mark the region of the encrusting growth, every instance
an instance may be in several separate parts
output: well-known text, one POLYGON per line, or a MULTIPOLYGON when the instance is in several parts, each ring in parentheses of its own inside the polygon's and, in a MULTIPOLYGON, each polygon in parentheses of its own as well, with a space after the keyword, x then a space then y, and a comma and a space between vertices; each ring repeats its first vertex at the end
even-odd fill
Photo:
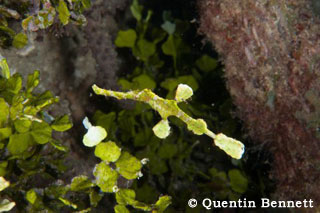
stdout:
POLYGON ((183 84, 179 84, 176 93, 175 100, 171 100, 165 99, 160 97, 154 93, 149 89, 138 90, 125 92, 118 92, 110 90, 103 89, 98 87, 97 85, 93 85, 92 87, 94 91, 97 95, 101 95, 113 97, 120 100, 123 99, 129 99, 137 101, 143 102, 150 105, 153 109, 159 113, 162 119, 153 129, 156 136, 160 138, 165 138, 169 135, 170 131, 170 127, 167 120, 169 116, 174 116, 182 120, 187 126, 188 130, 192 131, 194 134, 199 135, 205 134, 213 139, 216 146, 225 151, 227 154, 236 159, 240 159, 244 152, 244 145, 239 141, 232 138, 228 137, 221 133, 215 134, 207 128, 206 122, 202 119, 195 119, 191 117, 179 108, 178 103, 183 101, 191 97, 193 93, 192 89, 187 85, 183 84))

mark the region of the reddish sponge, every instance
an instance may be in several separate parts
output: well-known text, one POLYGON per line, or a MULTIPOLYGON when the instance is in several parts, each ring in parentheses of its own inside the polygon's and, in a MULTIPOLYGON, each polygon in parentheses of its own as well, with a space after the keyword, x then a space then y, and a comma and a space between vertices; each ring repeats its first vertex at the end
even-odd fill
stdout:
POLYGON ((314 2, 306 0, 199 0, 200 24, 200 30, 214 46, 220 55, 225 66, 225 75, 228 87, 238 111, 238 115, 244 122, 251 137, 258 143, 266 143, 274 157, 272 177, 278 181, 276 196, 280 199, 301 199, 310 198, 320 202, 320 136, 319 132, 320 122, 320 17, 312 6, 314 2))

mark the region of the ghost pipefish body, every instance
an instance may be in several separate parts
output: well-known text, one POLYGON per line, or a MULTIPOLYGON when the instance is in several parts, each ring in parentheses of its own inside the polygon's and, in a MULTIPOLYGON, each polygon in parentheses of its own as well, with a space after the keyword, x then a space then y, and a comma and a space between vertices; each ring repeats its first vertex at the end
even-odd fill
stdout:
POLYGON ((205 134, 210 137, 214 140, 214 144, 227 153, 227 154, 236 159, 240 159, 244 152, 244 145, 239 141, 232 138, 228 137, 222 133, 216 134, 209 130, 206 123, 203 119, 194 119, 179 108, 178 103, 186 100, 192 96, 193 92, 191 88, 187 85, 183 84, 179 84, 176 93, 175 100, 171 100, 160 97, 154 93, 149 89, 137 90, 125 92, 121 92, 103 89, 98 87, 96 84, 92 86, 93 91, 98 95, 102 95, 115 98, 120 100, 127 99, 133 100, 145 103, 150 105, 152 109, 153 109, 159 113, 162 119, 160 122, 153 127, 153 131, 157 137, 162 138, 166 138, 170 132, 170 128, 168 120, 167 120, 169 116, 174 116, 182 120, 187 126, 188 130, 192 131, 194 134, 199 135, 205 134))

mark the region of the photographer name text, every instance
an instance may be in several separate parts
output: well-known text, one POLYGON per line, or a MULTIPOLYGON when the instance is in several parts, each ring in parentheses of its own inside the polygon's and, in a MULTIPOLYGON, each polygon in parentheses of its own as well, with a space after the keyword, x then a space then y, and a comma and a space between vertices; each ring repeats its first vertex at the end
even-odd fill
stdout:
MULTIPOLYGON (((256 201, 246 200, 246 198, 242 199, 243 200, 239 199, 238 201, 223 201, 211 200, 210 198, 206 198, 202 200, 201 205, 208 210, 222 208, 313 208, 313 201, 312 199, 306 200, 308 199, 301 200, 303 201, 298 200, 292 201, 279 201, 271 200, 267 198, 261 198, 261 201, 259 205, 256 204, 256 201)), ((189 207, 194 208, 198 205, 198 201, 193 198, 188 201, 188 203, 189 207)))

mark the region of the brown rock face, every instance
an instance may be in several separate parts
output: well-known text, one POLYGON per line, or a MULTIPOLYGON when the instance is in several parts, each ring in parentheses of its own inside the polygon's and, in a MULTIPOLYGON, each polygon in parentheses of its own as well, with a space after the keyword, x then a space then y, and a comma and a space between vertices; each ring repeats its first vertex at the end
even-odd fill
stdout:
POLYGON ((252 138, 259 143, 265 143, 274 156, 274 161, 272 177, 278 181, 276 197, 283 199, 297 199, 312 198, 316 202, 320 201, 320 97, 320 8, 317 1, 299 0, 199 0, 200 24, 200 32, 206 35, 220 54, 225 65, 225 72, 228 88, 238 109, 238 115, 245 123, 252 138))

